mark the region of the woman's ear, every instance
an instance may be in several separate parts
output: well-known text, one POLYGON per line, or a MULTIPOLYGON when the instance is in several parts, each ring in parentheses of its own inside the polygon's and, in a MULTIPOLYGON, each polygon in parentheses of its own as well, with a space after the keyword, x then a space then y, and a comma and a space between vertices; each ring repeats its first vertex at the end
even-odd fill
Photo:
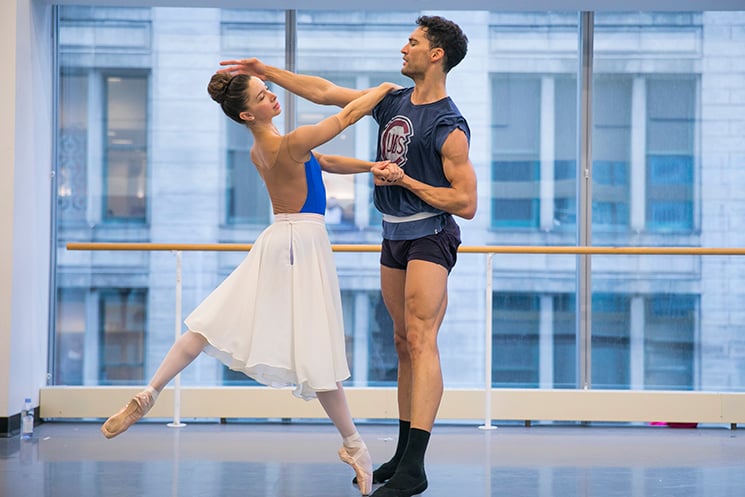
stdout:
POLYGON ((249 123, 253 122, 254 120, 254 116, 248 112, 244 111, 239 114, 239 118, 243 120, 244 122, 249 123))

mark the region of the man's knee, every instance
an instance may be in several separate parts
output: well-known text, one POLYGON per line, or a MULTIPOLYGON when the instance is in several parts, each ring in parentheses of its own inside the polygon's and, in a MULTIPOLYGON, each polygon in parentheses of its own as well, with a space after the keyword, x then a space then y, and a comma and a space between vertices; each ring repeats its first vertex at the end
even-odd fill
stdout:
POLYGON ((418 357, 437 354, 436 332, 428 329, 409 329, 406 338, 406 343, 409 355, 412 357, 418 357))

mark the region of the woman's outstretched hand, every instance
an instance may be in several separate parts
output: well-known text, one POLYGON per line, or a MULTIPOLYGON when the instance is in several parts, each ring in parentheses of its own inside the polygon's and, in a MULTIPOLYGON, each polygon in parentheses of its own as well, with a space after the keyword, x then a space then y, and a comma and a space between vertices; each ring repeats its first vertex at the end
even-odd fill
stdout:
POLYGON ((239 59, 225 60, 220 62, 220 66, 226 66, 216 72, 223 73, 228 73, 232 75, 243 74, 256 77, 262 80, 266 80, 265 68, 265 64, 255 57, 253 58, 239 59))

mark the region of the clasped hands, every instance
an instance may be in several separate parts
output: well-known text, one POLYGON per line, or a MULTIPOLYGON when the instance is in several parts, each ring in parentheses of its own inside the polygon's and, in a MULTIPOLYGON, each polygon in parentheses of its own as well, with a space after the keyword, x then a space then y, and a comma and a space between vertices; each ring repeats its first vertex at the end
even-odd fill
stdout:
POLYGON ((404 171, 394 162, 389 161, 384 161, 375 162, 370 171, 373 175, 375 186, 388 186, 397 184, 405 175, 404 171))

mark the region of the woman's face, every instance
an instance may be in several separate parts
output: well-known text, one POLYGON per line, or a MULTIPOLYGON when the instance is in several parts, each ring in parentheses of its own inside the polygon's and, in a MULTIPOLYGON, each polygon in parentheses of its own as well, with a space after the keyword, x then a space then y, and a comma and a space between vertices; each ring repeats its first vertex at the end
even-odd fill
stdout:
POLYGON ((247 91, 246 110, 241 115, 243 119, 249 123, 271 121, 272 118, 280 114, 281 108, 277 96, 268 89, 265 82, 253 76, 249 81, 247 91))

